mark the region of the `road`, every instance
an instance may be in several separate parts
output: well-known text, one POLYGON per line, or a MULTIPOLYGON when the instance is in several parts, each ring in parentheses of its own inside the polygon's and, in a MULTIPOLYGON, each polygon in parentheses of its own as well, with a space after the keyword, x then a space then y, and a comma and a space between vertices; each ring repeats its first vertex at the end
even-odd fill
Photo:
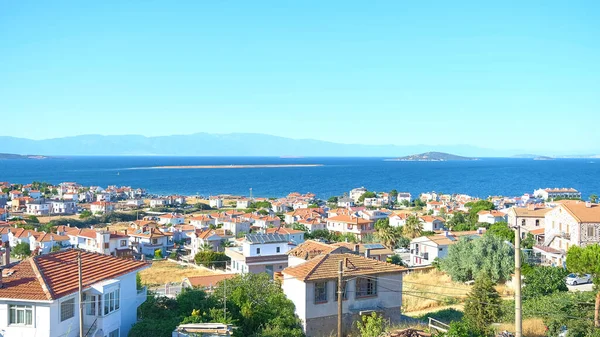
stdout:
POLYGON ((588 283, 586 284, 582 284, 574 286, 568 285, 567 286, 569 290, 569 291, 573 292, 580 291, 593 291, 593 283, 588 283))

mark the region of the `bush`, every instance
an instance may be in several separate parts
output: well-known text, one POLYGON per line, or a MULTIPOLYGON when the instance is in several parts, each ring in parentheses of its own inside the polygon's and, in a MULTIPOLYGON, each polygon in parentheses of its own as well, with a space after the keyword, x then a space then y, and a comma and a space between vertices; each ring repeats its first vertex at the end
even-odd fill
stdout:
POLYGON ((226 265, 231 259, 222 252, 206 251, 201 251, 195 255, 194 259, 196 264, 205 266, 206 267, 213 267, 218 268, 225 269, 226 265))
POLYGON ((547 295, 557 292, 568 291, 568 289, 565 283, 565 278, 567 275, 567 271, 561 268, 546 266, 537 266, 528 270, 524 274, 524 281, 523 296, 527 298, 532 297, 547 295))
POLYGON ((356 325, 360 332, 360 336, 365 337, 376 337, 380 336, 383 332, 384 328, 383 323, 383 318, 374 312, 373 311, 369 317, 369 315, 365 315, 361 317, 362 321, 360 322, 356 322, 356 325))
POLYGON ((154 252, 154 258, 157 259, 161 259, 163 258, 163 254, 161 249, 156 249, 154 252))

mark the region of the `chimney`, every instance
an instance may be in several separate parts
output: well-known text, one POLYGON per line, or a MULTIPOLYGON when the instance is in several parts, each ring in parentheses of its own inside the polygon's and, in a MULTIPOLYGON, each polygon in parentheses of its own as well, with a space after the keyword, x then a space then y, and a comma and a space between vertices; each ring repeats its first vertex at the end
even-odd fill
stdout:
POLYGON ((125 236, 126 235, 128 235, 128 231, 126 228, 124 231, 125 236))
POLYGON ((359 253, 360 246, 359 244, 355 244, 354 247, 354 251, 355 253, 359 253))
POLYGON ((587 209, 588 208, 591 208, 592 207, 592 203, 589 201, 587 201, 585 205, 587 209))
POLYGON ((3 265, 5 265, 5 266, 10 264, 10 256, 11 250, 10 246, 9 241, 5 241, 3 244, 4 248, 5 248, 3 258, 3 265))
POLYGON ((371 250, 372 249, 369 248, 365 249, 365 258, 371 258, 371 250))

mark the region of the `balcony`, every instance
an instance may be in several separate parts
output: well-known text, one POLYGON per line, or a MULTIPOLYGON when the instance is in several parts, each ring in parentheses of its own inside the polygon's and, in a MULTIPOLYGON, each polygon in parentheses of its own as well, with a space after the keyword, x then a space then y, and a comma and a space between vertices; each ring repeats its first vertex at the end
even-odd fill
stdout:
POLYGON ((565 239, 570 240, 571 237, 569 232, 561 232, 559 235, 560 237, 565 239))

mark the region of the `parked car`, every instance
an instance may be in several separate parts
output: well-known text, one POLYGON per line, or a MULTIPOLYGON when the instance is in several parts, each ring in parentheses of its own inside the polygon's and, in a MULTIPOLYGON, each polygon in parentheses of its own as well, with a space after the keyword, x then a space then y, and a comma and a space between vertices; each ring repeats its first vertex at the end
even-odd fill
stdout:
POLYGON ((403 247, 396 249, 393 251, 399 254, 405 253, 409 253, 409 249, 404 247, 403 247))
POLYGON ((592 278, 590 274, 586 274, 580 275, 573 273, 572 273, 568 275, 566 279, 566 283, 569 285, 576 285, 581 284, 590 283, 592 278))

